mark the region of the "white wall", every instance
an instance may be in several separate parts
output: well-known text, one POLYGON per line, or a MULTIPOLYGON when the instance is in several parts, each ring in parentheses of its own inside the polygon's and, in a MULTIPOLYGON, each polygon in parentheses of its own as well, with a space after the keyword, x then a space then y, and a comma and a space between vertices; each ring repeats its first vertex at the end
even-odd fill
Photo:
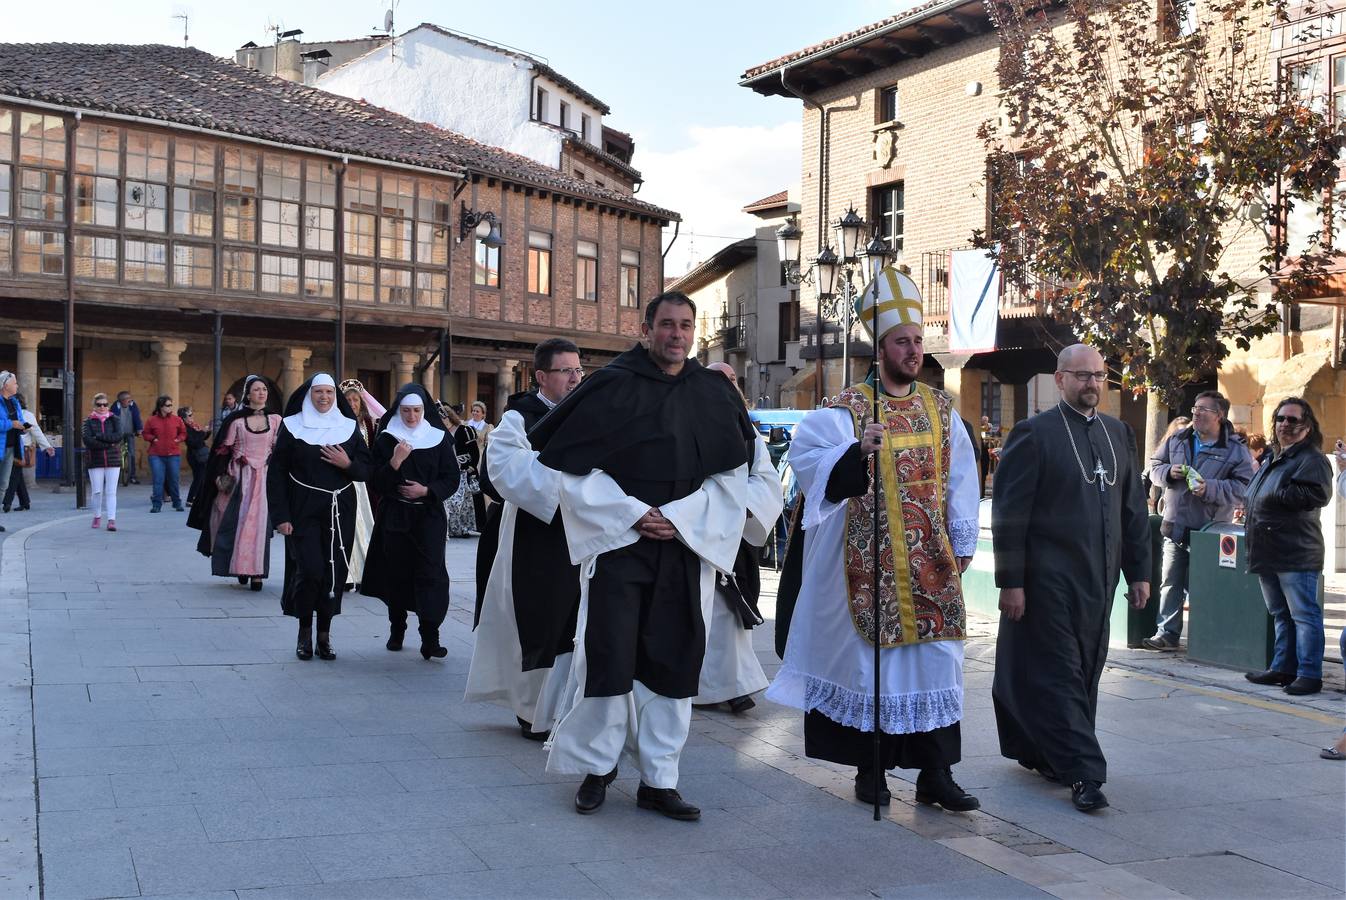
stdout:
POLYGON ((569 114, 568 129, 579 135, 582 122, 581 115, 588 115, 591 120, 589 133, 581 136, 595 146, 602 147, 602 115, 599 110, 545 77, 540 76, 534 84, 533 93, 539 86, 547 92, 545 108, 539 111, 539 119, 543 122, 560 127, 560 104, 563 100, 570 106, 569 114))
MULTIPOLYGON (((320 76, 317 86, 323 90, 381 106, 420 121, 427 122, 489 145, 515 152, 548 166, 559 167, 562 134, 530 121, 532 66, 525 61, 427 29, 415 29, 396 41, 320 76)), ((572 106, 578 123, 579 102, 572 106)), ((553 98, 561 91, 548 86, 553 98)))

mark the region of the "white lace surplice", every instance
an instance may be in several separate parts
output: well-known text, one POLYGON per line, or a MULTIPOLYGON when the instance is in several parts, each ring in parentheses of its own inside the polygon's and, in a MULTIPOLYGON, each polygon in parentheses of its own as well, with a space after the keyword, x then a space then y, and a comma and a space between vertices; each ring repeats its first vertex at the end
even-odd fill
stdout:
MULTIPOLYGON (((848 606, 843 554, 847 502, 829 503, 823 493, 835 463, 856 440, 850 414, 846 410, 828 409, 809 413, 796 429, 789 456, 806 500, 803 577, 782 666, 766 694, 772 701, 805 710, 817 710, 841 725, 873 732, 873 646, 857 633, 848 606)), ((892 734, 928 731, 955 723, 963 717, 962 641, 943 640, 881 650, 880 728, 892 734)), ((972 556, 976 548, 978 480, 975 455, 966 431, 957 420, 951 423, 951 464, 946 490, 951 540, 955 556, 972 556)))

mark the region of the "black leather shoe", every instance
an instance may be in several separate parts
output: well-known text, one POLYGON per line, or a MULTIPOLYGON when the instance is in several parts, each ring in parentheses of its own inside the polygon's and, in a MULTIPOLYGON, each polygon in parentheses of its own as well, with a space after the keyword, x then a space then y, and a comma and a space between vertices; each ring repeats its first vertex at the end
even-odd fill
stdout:
POLYGON ((390 636, 385 645, 387 650, 392 651, 400 651, 403 647, 403 642, 406 629, 405 625, 400 628, 392 628, 390 636))
POLYGON ((891 793, 886 784, 886 777, 882 773, 875 779, 873 770, 867 769, 858 769, 855 781, 855 795, 858 800, 868 805, 872 805, 875 800, 875 787, 877 782, 879 793, 878 801, 880 806, 888 806, 891 801, 891 793))
POLYGON ((337 657, 330 643, 330 636, 319 635, 316 648, 318 657, 322 660, 327 661, 335 660, 337 657))
POLYGON ((650 787, 641 782, 637 792, 637 804, 639 808, 653 810, 669 818, 684 821, 692 821, 699 820, 701 813, 700 809, 683 801, 676 789, 658 789, 650 787))
POLYGON ((920 771, 916 784, 915 798, 918 803, 933 805, 937 804, 948 811, 971 811, 980 808, 979 800, 962 789, 953 779, 949 767, 940 769, 924 769, 920 771))
POLYGON ((728 705, 731 712, 735 714, 742 714, 755 707, 755 701, 749 696, 739 696, 728 701, 728 705))
POLYGON ((237 577, 239 585, 247 585, 249 582, 249 576, 241 575, 237 577))
POLYGON ((1267 670, 1259 673, 1245 673, 1245 679, 1253 684, 1278 686, 1283 687, 1289 685, 1296 680, 1295 675, 1278 672, 1274 670, 1267 670))
POLYGON ((1100 783, 1093 781, 1082 781, 1075 783, 1072 787, 1072 802, 1076 809, 1083 812, 1100 810, 1109 806, 1107 799, 1101 790, 1100 783))
POLYGON ((1315 694, 1321 691, 1322 687, 1322 680, 1302 677, 1296 677, 1294 681, 1287 685, 1283 689, 1284 693, 1291 695, 1306 695, 1315 694))
POLYGON ((260 592, 263 588, 263 579, 259 578, 252 578, 250 582, 250 590, 254 592, 260 592))
POLYGON ((516 720, 519 725, 521 734, 525 739, 538 742, 545 742, 549 736, 549 732, 545 731, 533 731, 531 727, 531 723, 524 720, 520 717, 516 716, 516 720))
POLYGON ((575 798, 576 811, 583 815, 593 814, 604 804, 607 788, 617 776, 616 768, 606 775, 587 775, 577 792, 575 798))
POLYGON ((297 657, 301 660, 307 661, 313 659, 313 646, 311 636, 306 632, 300 634, 297 642, 296 653, 297 657))

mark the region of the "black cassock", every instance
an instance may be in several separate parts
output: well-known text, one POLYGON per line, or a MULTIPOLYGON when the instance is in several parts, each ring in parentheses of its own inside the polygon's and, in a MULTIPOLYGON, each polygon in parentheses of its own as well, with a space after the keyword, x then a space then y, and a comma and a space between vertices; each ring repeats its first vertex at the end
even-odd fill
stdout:
POLYGON ((460 478, 454 442, 446 432, 436 446, 413 450, 396 471, 389 463, 398 438, 384 430, 375 441, 373 452, 374 466, 369 485, 380 498, 360 589, 362 594, 379 598, 389 607, 390 621, 404 625, 408 611, 417 614, 421 636, 435 638, 431 643, 438 645, 438 630, 446 615, 449 603, 450 582, 445 563, 447 519, 443 504, 456 491, 460 478), (425 486, 429 493, 416 501, 405 500, 397 489, 411 481, 425 486))
MULTIPOLYGON (((558 510, 550 522, 544 522, 521 508, 516 512, 511 550, 511 593, 521 652, 521 668, 524 672, 553 667, 557 655, 573 650, 580 594, 579 567, 571 563, 562 516, 558 510)), ((490 482, 488 467, 484 458, 478 469, 482 490, 495 501, 488 511, 488 529, 483 529, 478 548, 477 569, 478 586, 483 590, 497 552, 503 500, 490 482)), ((510 396, 505 412, 517 411, 523 419, 526 432, 547 414, 549 408, 534 390, 510 396)), ((476 619, 480 619, 480 590, 476 619)))
POLYGON ((1016 425, 1004 445, 993 487, 992 523, 997 586, 1025 588, 1025 613, 1017 623, 1000 616, 993 695, 1002 755, 1054 773, 1064 783, 1106 780, 1106 763, 1095 734, 1098 684, 1106 658, 1112 604, 1120 573, 1131 583, 1150 579, 1151 554, 1148 515, 1138 467, 1135 435, 1127 424, 1102 414, 1090 421, 1063 403, 1016 425))
POLYGON ((267 469, 267 494, 272 527, 289 521, 294 532, 285 538, 285 581, 281 599, 283 613, 307 621, 316 612, 324 616, 339 615, 350 553, 354 543, 356 496, 352 482, 366 480, 370 469, 369 449, 356 429, 342 445, 352 464, 345 471, 322 460, 321 447, 296 439, 283 423, 267 469))

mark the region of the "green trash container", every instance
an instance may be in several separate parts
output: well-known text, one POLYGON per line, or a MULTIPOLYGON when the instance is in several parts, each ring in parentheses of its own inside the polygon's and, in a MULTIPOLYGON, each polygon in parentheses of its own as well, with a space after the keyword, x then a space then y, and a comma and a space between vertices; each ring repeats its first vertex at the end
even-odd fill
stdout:
POLYGON ((1257 576, 1246 572, 1246 540, 1243 526, 1229 523, 1212 523, 1202 530, 1190 533, 1190 559, 1188 588, 1187 657, 1194 661, 1250 671, 1268 669, 1271 660, 1274 638, 1273 622, 1267 611, 1257 576))

